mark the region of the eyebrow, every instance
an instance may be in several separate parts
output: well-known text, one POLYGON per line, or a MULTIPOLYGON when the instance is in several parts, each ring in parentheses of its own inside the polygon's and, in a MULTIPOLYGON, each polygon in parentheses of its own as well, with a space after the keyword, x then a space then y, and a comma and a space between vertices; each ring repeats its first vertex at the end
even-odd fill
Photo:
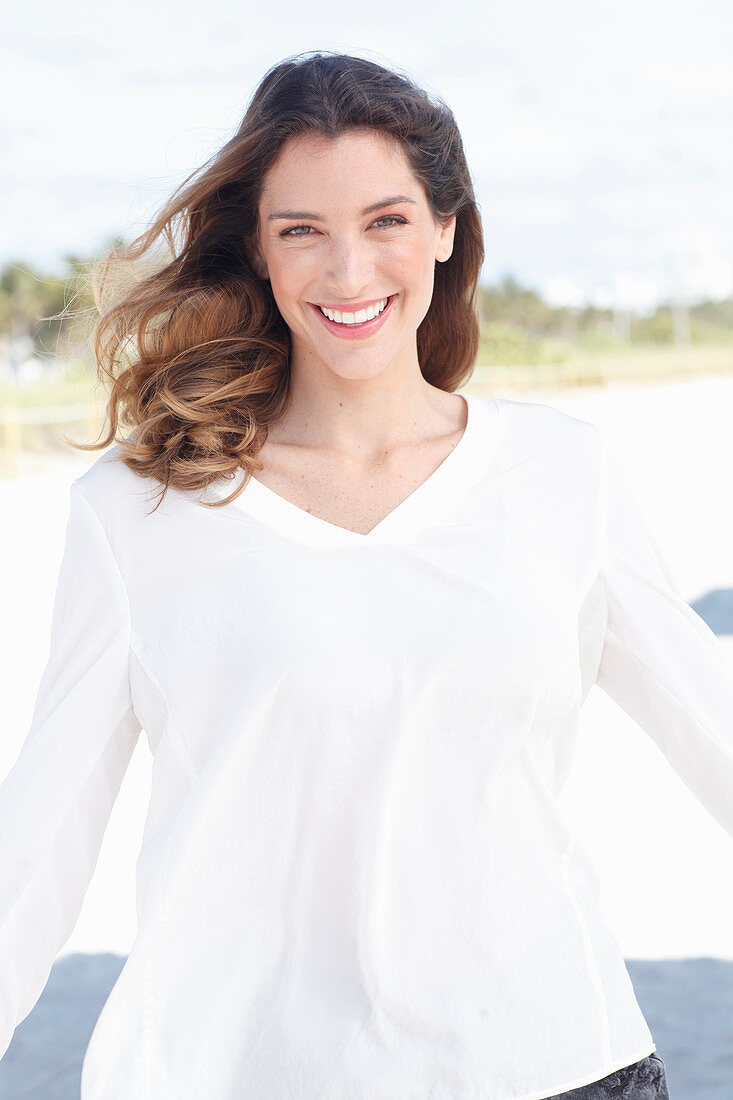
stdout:
MULTIPOLYGON (((315 221, 325 221, 324 216, 318 214, 301 211, 278 211, 268 215, 268 220, 283 219, 309 219, 315 221)), ((384 207, 402 202, 406 202, 417 205, 416 200, 405 195, 395 195, 383 199, 364 208, 361 212, 362 216, 384 207)))

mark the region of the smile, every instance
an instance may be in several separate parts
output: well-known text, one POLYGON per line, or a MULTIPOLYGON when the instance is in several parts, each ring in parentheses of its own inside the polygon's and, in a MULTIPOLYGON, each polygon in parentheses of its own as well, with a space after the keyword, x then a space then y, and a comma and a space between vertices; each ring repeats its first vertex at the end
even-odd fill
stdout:
POLYGON ((330 331, 342 338, 359 338, 370 335, 380 329, 390 314, 393 302, 398 295, 394 294, 384 299, 379 300, 365 309, 354 312, 343 312, 310 303, 314 311, 330 331))

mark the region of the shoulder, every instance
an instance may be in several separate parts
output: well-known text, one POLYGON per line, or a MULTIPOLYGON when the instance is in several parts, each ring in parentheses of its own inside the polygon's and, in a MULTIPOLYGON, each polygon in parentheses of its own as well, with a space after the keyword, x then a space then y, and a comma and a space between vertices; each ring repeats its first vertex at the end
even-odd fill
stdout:
POLYGON ((72 482, 71 491, 79 493, 95 513, 108 533, 123 530, 152 511, 164 486, 156 479, 138 474, 123 461, 123 447, 116 443, 98 456, 91 466, 72 482))
POLYGON ((583 455, 599 457, 603 447, 603 429, 595 422, 573 414, 545 402, 519 400, 504 397, 496 399, 504 422, 504 444, 520 453, 547 449, 577 457, 583 455))
POLYGON ((549 436, 598 436, 600 429, 596 423, 568 412, 548 403, 513 399, 504 397, 496 399, 501 409, 502 416, 515 431, 545 434, 549 436))

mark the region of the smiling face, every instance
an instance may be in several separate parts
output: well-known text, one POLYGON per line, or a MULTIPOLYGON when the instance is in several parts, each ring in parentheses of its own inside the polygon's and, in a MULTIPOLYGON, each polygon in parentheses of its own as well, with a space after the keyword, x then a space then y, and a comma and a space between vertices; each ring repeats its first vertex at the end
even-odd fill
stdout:
POLYGON ((435 262, 447 260, 452 253, 455 217, 443 228, 434 220, 423 188, 412 172, 404 152, 387 134, 364 130, 348 132, 334 139, 308 133, 289 138, 265 178, 259 205, 259 236, 251 255, 259 278, 269 278, 275 302, 291 333, 293 377, 301 369, 327 369, 345 378, 371 378, 387 367, 419 371, 416 334, 432 300, 435 262), (384 311, 371 317, 388 299, 384 311), (329 307, 330 320, 319 307, 329 307))

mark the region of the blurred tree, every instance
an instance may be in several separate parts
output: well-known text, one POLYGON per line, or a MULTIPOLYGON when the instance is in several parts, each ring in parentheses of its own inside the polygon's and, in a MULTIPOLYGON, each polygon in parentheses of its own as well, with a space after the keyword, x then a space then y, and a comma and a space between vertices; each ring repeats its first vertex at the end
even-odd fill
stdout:
MULTIPOLYGON (((482 328, 482 355, 485 361, 511 363, 551 362, 567 356, 574 348, 590 354, 637 346, 672 345, 682 342, 722 346, 733 345, 733 296, 721 301, 703 301, 685 306, 683 317, 678 303, 663 302, 649 315, 618 314, 589 304, 579 307, 549 305, 535 288, 523 285, 513 274, 506 274, 494 284, 479 286, 478 304, 482 328)), ((56 274, 41 273, 33 266, 20 260, 9 261, 0 270, 0 337, 5 337, 7 353, 12 360, 13 349, 31 348, 41 360, 58 356, 92 367, 88 336, 97 314, 91 283, 92 265, 97 258, 128 243, 121 235, 111 235, 94 255, 86 256, 72 252, 63 255, 63 272, 56 274)))
POLYGON ((14 347, 30 343, 34 354, 42 360, 59 356, 72 359, 89 360, 88 335, 97 313, 92 290, 91 273, 93 264, 98 256, 127 243, 121 236, 112 236, 103 245, 99 253, 89 257, 70 252, 63 256, 64 270, 59 274, 42 273, 30 264, 17 260, 8 261, 0 270, 0 335, 6 338, 7 353, 12 363, 14 347))

